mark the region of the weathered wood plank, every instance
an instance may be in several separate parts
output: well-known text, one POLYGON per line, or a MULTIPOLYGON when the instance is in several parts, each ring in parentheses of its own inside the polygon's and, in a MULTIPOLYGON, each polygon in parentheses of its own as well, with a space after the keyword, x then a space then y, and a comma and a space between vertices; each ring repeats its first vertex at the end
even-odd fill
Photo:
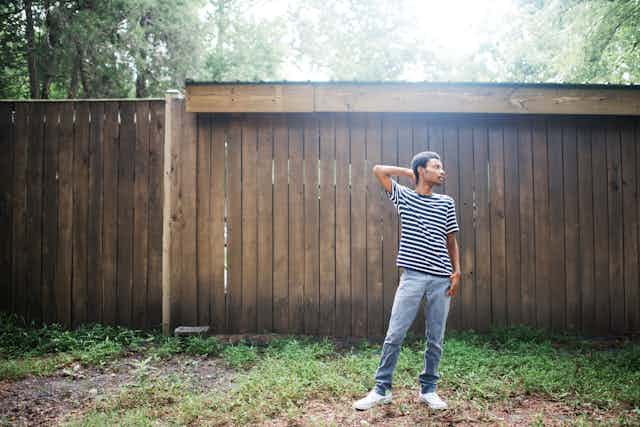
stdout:
POLYGON ((120 134, 118 150, 117 203, 117 263, 116 268, 117 294, 117 324, 131 326, 131 319, 133 284, 133 219, 134 197, 134 167, 136 130, 134 120, 134 105, 129 102, 121 102, 119 106, 120 114, 120 134))
POLYGON ((242 256, 242 321, 241 332, 256 331, 257 311, 257 264, 258 250, 257 221, 258 217, 256 193, 258 189, 256 176, 257 166, 257 142, 258 134, 255 121, 248 118, 242 124, 242 256))
POLYGON ((351 264, 350 253, 350 164, 349 158, 350 154, 349 128, 348 117, 344 114, 337 114, 335 121, 335 134, 336 167, 335 224, 336 230, 335 234, 336 278, 336 295, 335 332, 337 336, 344 337, 351 335, 351 297, 350 268, 351 264))
POLYGON ((305 334, 317 334, 319 329, 319 212, 318 193, 319 189, 318 174, 319 145, 318 120, 317 116, 306 116, 304 123, 304 172, 305 238, 304 263, 305 267, 304 286, 304 306, 305 334))
POLYGON ((382 195, 383 189, 372 171, 373 166, 380 163, 382 154, 381 116, 377 114, 368 114, 367 119, 366 138, 366 165, 365 169, 366 201, 366 257, 367 271, 366 275, 367 317, 367 336, 375 339, 384 337, 383 289, 382 254, 382 226, 381 222, 382 202, 382 195))
POLYGON ((563 154, 562 123, 556 118, 548 120, 548 128, 547 132, 548 144, 549 190, 549 210, 550 238, 548 242, 550 258, 550 295, 551 327, 557 331, 563 330, 565 326, 566 302, 564 235, 564 208, 563 203, 565 195, 563 193, 563 154))
POLYGON ((59 120, 61 106, 58 102, 45 105, 46 122, 44 136, 44 150, 43 183, 44 188, 43 197, 43 238, 42 245, 43 267, 42 275, 43 291, 42 295, 43 315, 43 321, 49 324, 56 321, 55 286, 55 278, 56 256, 58 229, 58 183, 57 179, 58 167, 58 152, 59 120))
POLYGON ((534 171, 532 141, 532 124, 530 120, 520 119, 517 124, 518 132, 518 157, 519 179, 520 245, 520 258, 521 314, 522 323, 535 326, 536 318, 536 301, 535 286, 536 282, 535 255, 535 241, 536 237, 534 215, 534 171))
POLYGON ((243 152, 242 129, 242 121, 238 118, 232 118, 227 133, 227 155, 228 163, 226 180, 227 184, 226 192, 228 205, 227 218, 227 230, 228 236, 227 245, 228 263, 229 267, 227 279, 227 327, 230 332, 237 332, 241 330, 242 307, 243 273, 242 255, 243 251, 243 213, 242 209, 243 175, 243 169, 242 156, 243 152))
POLYGON ((566 295, 566 304, 564 309, 567 329, 574 331, 580 330, 581 292, 582 285, 579 281, 579 202, 578 197, 579 193, 576 121, 570 120, 564 120, 562 129, 563 151, 563 163, 562 167, 564 175, 563 179, 564 189, 564 220, 565 271, 566 295))
POLYGON ((507 322, 506 241, 505 206, 505 170, 504 147, 504 122, 498 119, 494 119, 488 122, 489 154, 489 166, 490 240, 491 269, 490 273, 491 281, 491 297, 492 325, 499 327, 505 327, 507 322))
POLYGON ((162 295, 163 231, 164 167, 165 105, 164 101, 150 101, 149 106, 150 117, 149 132, 150 136, 149 143, 149 191, 148 210, 149 214, 148 235, 148 279, 147 312, 146 319, 147 327, 156 328, 162 325, 162 295))
POLYGON ((485 331, 490 328, 492 319, 491 314, 492 299, 491 290, 491 273, 492 263, 490 225, 490 210, 489 206, 490 200, 488 181, 489 172, 488 167, 489 154, 488 137, 488 129, 486 123, 483 119, 477 119, 473 124, 474 185, 475 191, 475 204, 477 215, 475 224, 476 278, 476 324, 478 330, 485 331))
POLYGON ((621 135, 622 180, 624 227, 624 254, 623 259, 624 267, 625 331, 640 331, 640 314, 637 309, 640 305, 639 292, 640 282, 638 260, 638 227, 639 223, 638 212, 638 167, 639 163, 637 157, 640 152, 637 147, 639 143, 636 121, 628 119, 622 123, 621 135))
POLYGON ((77 103, 76 108, 76 113, 73 148, 73 228, 72 279, 73 323, 74 327, 87 322, 88 313, 91 309, 88 305, 88 264, 87 260, 88 204, 89 168, 89 147, 90 105, 85 103, 77 103))
POLYGON ((365 140, 366 118, 363 114, 354 114, 350 123, 351 141, 351 284, 352 306, 352 335, 356 337, 363 337, 367 334, 366 279, 366 223, 363 219, 366 215, 366 200, 365 196, 366 180, 366 151, 365 140))
POLYGON ((476 306, 477 302, 475 296, 476 292, 475 249, 475 215, 474 192, 473 128, 468 121, 460 122, 459 133, 459 153, 461 174, 460 179, 460 200, 458 204, 460 211, 460 233, 459 240, 461 269, 462 277, 458 296, 461 307, 461 327, 468 329, 477 328, 476 319, 476 306))
POLYGON ((135 111, 135 146, 134 150, 133 223, 133 255, 132 266, 133 270, 132 309, 132 327, 142 329, 147 326, 149 283, 148 279, 149 251, 149 160, 149 142, 150 136, 149 103, 139 102, 134 105, 135 111))
POLYGON ((289 155, 290 159, 289 200, 289 225, 288 229, 289 237, 288 245, 289 253, 289 301, 288 314, 289 333, 304 333, 304 313, 305 301, 304 297, 305 269, 305 232, 304 191, 303 157, 304 143, 304 123, 301 116, 292 115, 286 120, 289 131, 289 155))
POLYGON ((226 161, 225 154, 225 136, 228 129, 228 119, 214 115, 211 124, 213 133, 212 138, 211 158, 210 163, 212 167, 210 175, 211 207, 211 259, 204 262, 211 262, 213 286, 211 294, 211 316, 212 330, 217 333, 226 332, 226 326, 227 304, 225 292, 225 276, 226 258, 228 254, 225 249, 225 228, 226 224, 225 219, 225 170, 226 161))
MULTIPOLYGON (((394 296, 398 283, 398 269, 396 265, 396 260, 399 242, 398 227, 399 220, 397 212, 385 193, 383 193, 382 214, 382 261, 383 283, 382 303, 383 307, 384 331, 388 328, 393 302, 394 296)), ((381 163, 385 165, 398 165, 398 116, 393 116, 385 115, 382 120, 382 158, 381 163)))
POLYGON ((272 120, 270 116, 262 116, 257 120, 258 130, 258 146, 256 176, 258 185, 256 189, 257 205, 257 224, 258 242, 257 265, 257 308, 256 312, 257 332, 261 333, 273 330, 273 212, 273 135, 272 120))
POLYGON ((593 189, 592 135, 591 123, 584 119, 577 122, 578 186, 578 220, 580 225, 579 230, 579 280, 581 288, 581 327, 583 332, 592 332, 595 328, 595 296, 594 255, 594 219, 593 212, 594 208, 593 189))
POLYGON ((211 160, 212 132, 211 115, 199 114, 197 118, 197 138, 196 177, 197 181, 196 186, 197 190, 196 199, 196 218, 197 222, 196 229, 197 258, 197 308, 198 316, 197 325, 210 325, 210 313, 211 291, 213 286, 212 267, 212 257, 211 252, 213 243, 211 225, 211 200, 216 197, 211 188, 211 173, 212 169, 211 160))
MULTIPOLYGON (((608 180, 603 179, 601 175, 593 174, 593 194, 594 256, 594 272, 595 300, 594 309, 595 321, 593 333, 600 334, 607 334, 610 330, 611 312, 609 270, 609 249, 610 243, 608 209, 607 197, 608 189, 608 180)), ((607 164, 607 155, 606 122, 600 121, 595 123, 592 132, 592 167, 598 170, 603 170, 607 164)))
POLYGON ((187 98, 187 111, 192 112, 354 112, 497 113, 520 114, 597 114, 640 115, 640 95, 638 91, 622 88, 555 85, 428 83, 332 83, 206 84, 188 82, 186 86, 187 98))
MULTIPOLYGON (((13 103, 1 102, 0 107, 0 269, 3 273, 0 279, 0 311, 11 312, 13 280, 12 275, 12 228, 13 224, 12 213, 12 207, 14 176, 14 158, 13 154, 15 142, 14 123, 12 117, 14 108, 13 103)), ((48 321, 46 315, 44 320, 48 321)))
POLYGON ((64 326, 72 327, 72 309, 71 305, 72 289, 72 280, 73 210, 73 193, 72 189, 73 171, 73 137, 74 103, 63 103, 62 107, 60 121, 61 132, 59 141, 58 162, 58 234, 56 254, 56 278, 55 282, 56 294, 57 318, 64 326))
POLYGON ((259 113, 282 112, 313 112, 313 88, 310 84, 294 85, 240 85, 230 84, 226 85, 218 84, 209 86, 191 85, 186 85, 186 107, 188 112, 240 112, 259 113))
POLYGON ((28 148, 27 179, 27 214, 26 219, 27 259, 28 263, 26 281, 26 315, 27 321, 34 321, 39 324, 42 319, 41 311, 42 275, 42 214, 43 142, 44 120, 44 104, 33 104, 31 108, 28 148))
POLYGON ((533 163, 533 179, 534 185, 533 189, 535 240, 535 291, 536 325, 543 328, 549 328, 551 323, 551 312, 550 307, 551 303, 550 274, 550 247, 549 243, 550 237, 549 211, 548 154, 546 134, 546 121, 540 117, 533 120, 532 137, 533 163))
POLYGON ((29 117, 32 105, 25 103, 17 103, 15 107, 15 138, 14 161, 14 179, 12 207, 12 231, 13 241, 12 264, 12 311, 20 316, 25 316, 25 290, 27 265, 26 260, 26 202, 27 196, 26 192, 29 130, 29 117))
POLYGON ((195 167, 197 155, 197 114, 184 111, 184 102, 182 98, 180 107, 183 109, 182 138, 180 149, 179 168, 181 172, 179 197, 180 201, 180 223, 181 229, 180 236, 182 248, 180 261, 182 265, 179 287, 180 291, 180 319, 183 326, 196 325, 198 321, 197 298, 198 292, 197 269, 197 235, 196 200, 197 172, 195 167))
POLYGON ((289 174, 288 170, 289 150, 288 128, 286 118, 282 116, 278 116, 273 119, 274 157, 275 176, 274 181, 273 217, 273 331, 283 333, 288 332, 289 326, 288 320, 289 316, 289 251, 288 247, 289 231, 289 174))
POLYGON ((607 152, 608 192, 607 196, 609 225, 609 275, 610 297, 610 331, 623 331, 625 326, 625 307, 624 276, 623 266, 624 260, 624 238, 623 205, 621 159, 621 121, 617 118, 609 118, 607 122, 606 138, 607 152))
POLYGON ((87 273, 88 281, 87 304, 89 308, 87 315, 87 322, 102 322, 102 287, 103 283, 102 276, 102 224, 103 202, 103 138, 104 116, 104 103, 91 103, 90 108, 91 119, 88 151, 89 155, 88 215, 87 226, 87 273))
POLYGON ((522 304, 520 267, 521 263, 520 252, 521 248, 520 235, 520 196, 519 192, 520 184, 519 180, 518 131, 517 124, 507 120, 504 125, 504 154, 505 176, 505 222, 506 244, 506 289, 507 325, 516 325, 522 322, 522 304))
POLYGON ((336 207, 334 179, 335 173, 335 152, 336 148, 335 129, 335 117, 331 114, 325 114, 320 116, 319 132, 320 146, 319 150, 320 158, 320 175, 319 179, 320 187, 319 225, 320 246, 319 259, 320 286, 319 299, 319 332, 323 335, 332 335, 335 330, 336 278, 336 244, 335 211, 336 207))

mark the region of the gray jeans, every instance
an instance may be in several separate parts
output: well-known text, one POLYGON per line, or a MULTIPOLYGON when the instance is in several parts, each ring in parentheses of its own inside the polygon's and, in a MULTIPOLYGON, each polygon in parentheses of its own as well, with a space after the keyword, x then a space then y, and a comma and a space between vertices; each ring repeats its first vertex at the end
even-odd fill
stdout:
POLYGON ((414 320, 422 298, 426 295, 425 313, 427 341, 424 356, 424 368, 419 378, 422 393, 435 391, 439 375, 437 371, 442 352, 442 347, 446 322, 448 315, 451 297, 447 293, 451 280, 447 277, 437 276, 409 269, 405 269, 401 277, 394 299, 390 321, 382 350, 381 360, 375 375, 376 387, 377 392, 384 395, 392 386, 392 377, 406 333, 414 320))

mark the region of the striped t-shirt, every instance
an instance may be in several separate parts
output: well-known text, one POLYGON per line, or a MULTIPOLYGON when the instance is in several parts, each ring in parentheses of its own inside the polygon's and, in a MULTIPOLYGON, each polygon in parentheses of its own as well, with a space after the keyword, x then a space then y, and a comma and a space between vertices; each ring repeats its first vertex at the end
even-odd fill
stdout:
POLYGON ((386 193, 399 213, 401 220, 401 236, 396 264, 398 266, 441 276, 448 276, 453 272, 447 248, 447 234, 459 231, 456 215, 454 200, 449 196, 441 194, 422 195, 392 180, 392 191, 386 193))

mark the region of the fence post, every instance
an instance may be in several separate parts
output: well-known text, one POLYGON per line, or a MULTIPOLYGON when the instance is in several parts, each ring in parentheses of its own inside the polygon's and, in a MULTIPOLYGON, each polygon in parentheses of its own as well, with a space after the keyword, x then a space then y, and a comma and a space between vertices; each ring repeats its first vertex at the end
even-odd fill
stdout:
POLYGON ((172 261, 170 257, 173 236, 175 230, 174 217, 172 213, 175 207, 173 203, 177 182, 176 159, 173 152, 173 146, 177 130, 174 124, 176 115, 181 112, 176 110, 181 96, 178 90, 170 89, 165 92, 165 127, 164 150, 163 179, 163 231, 162 254, 162 323, 163 335, 167 336, 171 334, 171 308, 172 299, 171 291, 172 261))

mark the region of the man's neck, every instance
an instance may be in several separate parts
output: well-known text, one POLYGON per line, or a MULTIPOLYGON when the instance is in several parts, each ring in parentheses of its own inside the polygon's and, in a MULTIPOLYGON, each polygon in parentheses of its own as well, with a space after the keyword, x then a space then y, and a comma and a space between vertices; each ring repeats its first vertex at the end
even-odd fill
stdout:
POLYGON ((433 185, 421 181, 417 184, 415 188, 415 192, 421 195, 432 195, 432 189, 433 185))

